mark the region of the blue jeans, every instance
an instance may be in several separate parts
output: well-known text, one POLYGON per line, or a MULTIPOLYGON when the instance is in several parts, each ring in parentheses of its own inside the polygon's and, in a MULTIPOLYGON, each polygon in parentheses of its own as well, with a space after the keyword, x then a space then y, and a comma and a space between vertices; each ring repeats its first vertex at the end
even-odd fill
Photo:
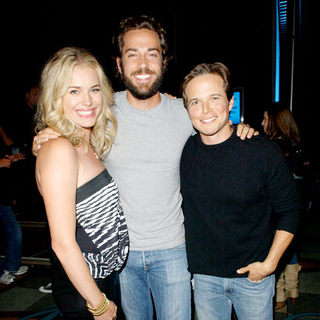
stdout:
POLYGON ((291 257, 288 263, 289 264, 298 264, 299 260, 298 257, 298 253, 296 252, 294 252, 291 257))
POLYGON ((144 251, 130 251, 126 265, 120 274, 120 282, 122 306, 127 320, 153 320, 153 300, 156 311, 157 320, 189 320, 191 317, 191 283, 190 274, 187 269, 187 264, 185 244, 173 248, 164 250, 144 251))
POLYGON ((239 320, 269 320, 273 319, 273 298, 275 290, 275 279, 274 275, 269 276, 261 282, 252 282, 245 278, 224 278, 198 274, 194 274, 194 294, 195 306, 198 320, 230 320, 231 316, 232 304, 239 320))
POLYGON ((12 271, 16 271, 19 269, 21 261, 22 239, 22 234, 21 227, 16 218, 10 206, 0 205, 0 227, 1 233, 5 235, 5 239, 6 243, 5 248, 5 258, 3 266, 0 267, 0 277, 3 273, 3 270, 12 271))

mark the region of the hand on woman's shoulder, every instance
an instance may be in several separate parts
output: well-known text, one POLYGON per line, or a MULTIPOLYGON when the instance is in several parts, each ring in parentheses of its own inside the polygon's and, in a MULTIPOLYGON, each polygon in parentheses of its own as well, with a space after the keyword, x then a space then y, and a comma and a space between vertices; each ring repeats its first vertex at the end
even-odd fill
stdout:
POLYGON ((51 139, 43 144, 38 154, 38 158, 40 157, 44 157, 49 158, 53 156, 62 156, 66 157, 75 154, 75 149, 73 146, 66 138, 59 137, 55 139, 51 139))
POLYGON ((60 138, 52 139, 45 143, 43 145, 39 151, 37 159, 37 171, 41 170, 41 171, 45 170, 46 172, 49 170, 52 172, 65 172, 66 170, 70 170, 77 167, 77 156, 75 148, 67 139, 59 137, 60 138))

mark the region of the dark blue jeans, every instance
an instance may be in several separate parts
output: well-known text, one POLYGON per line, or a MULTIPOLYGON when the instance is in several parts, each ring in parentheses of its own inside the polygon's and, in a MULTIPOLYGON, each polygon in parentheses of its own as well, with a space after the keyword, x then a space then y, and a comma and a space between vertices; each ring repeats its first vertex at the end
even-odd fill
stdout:
POLYGON ((1 233, 5 235, 5 257, 4 261, 3 266, 0 267, 0 277, 3 273, 3 270, 12 271, 16 271, 19 269, 21 261, 22 239, 22 234, 21 227, 16 218, 10 206, 0 205, 0 227, 1 233))

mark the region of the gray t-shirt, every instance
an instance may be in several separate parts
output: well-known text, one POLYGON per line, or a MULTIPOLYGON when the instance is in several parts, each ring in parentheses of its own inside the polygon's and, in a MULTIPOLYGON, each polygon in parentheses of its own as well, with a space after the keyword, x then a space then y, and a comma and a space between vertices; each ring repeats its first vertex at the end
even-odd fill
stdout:
POLYGON ((136 109, 128 103, 126 90, 115 94, 115 106, 114 110, 118 123, 118 129, 114 145, 104 161, 106 167, 119 186, 121 200, 128 226, 131 250, 155 250, 171 248, 185 242, 183 213, 181 208, 182 198, 180 192, 180 179, 179 170, 181 154, 186 141, 194 131, 181 99, 170 99, 161 94, 161 103, 156 107, 147 111, 136 109))

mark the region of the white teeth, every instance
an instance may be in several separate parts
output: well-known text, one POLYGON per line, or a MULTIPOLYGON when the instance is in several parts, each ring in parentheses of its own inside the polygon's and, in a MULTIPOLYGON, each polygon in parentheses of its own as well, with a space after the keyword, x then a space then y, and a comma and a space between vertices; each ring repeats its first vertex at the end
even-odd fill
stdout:
POLYGON ((205 119, 201 121, 207 123, 212 121, 217 117, 213 117, 209 119, 205 119))
POLYGON ((78 110, 77 112, 79 112, 77 113, 83 116, 87 116, 93 114, 93 110, 82 111, 78 110))
POLYGON ((136 75, 135 77, 138 79, 142 80, 146 79, 150 77, 150 75, 136 75))

